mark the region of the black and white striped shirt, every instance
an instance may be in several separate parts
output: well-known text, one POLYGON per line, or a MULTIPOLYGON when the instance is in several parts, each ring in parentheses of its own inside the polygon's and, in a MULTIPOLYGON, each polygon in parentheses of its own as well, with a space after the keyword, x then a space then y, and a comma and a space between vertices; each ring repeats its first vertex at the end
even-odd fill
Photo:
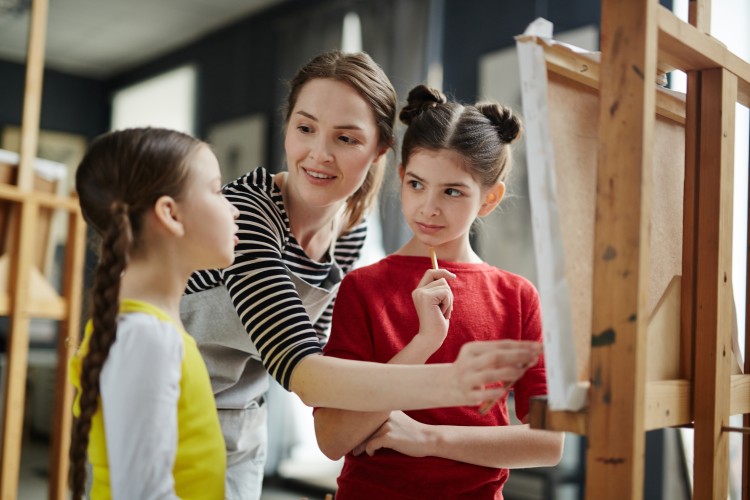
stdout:
MULTIPOLYGON (((331 261, 317 262, 310 259, 293 236, 279 187, 274 183, 272 175, 261 167, 224 186, 225 197, 241 212, 237 221, 239 242, 236 248, 234 263, 226 269, 201 271, 193 274, 188 283, 186 294, 208 290, 221 285, 226 285, 240 320, 259 352, 264 366, 281 385, 288 390, 292 371, 297 363, 307 355, 321 353, 321 344, 327 336, 332 316, 333 300, 316 323, 312 324, 287 270, 311 285, 320 286, 328 275, 332 265, 331 261)), ((360 254, 366 234, 366 223, 362 222, 349 232, 339 237, 335 246, 334 258, 344 274, 349 271, 360 254)))

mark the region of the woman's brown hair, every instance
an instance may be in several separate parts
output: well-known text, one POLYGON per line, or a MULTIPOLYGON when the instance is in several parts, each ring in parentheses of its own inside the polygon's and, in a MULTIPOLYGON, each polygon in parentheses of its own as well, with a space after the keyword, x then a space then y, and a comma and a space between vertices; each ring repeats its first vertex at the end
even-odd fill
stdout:
POLYGON ((76 186, 84 219, 94 228, 101 238, 100 257, 95 273, 92 291, 92 330, 87 351, 82 363, 80 382, 80 413, 74 422, 71 449, 71 487, 74 499, 82 498, 86 479, 86 459, 92 420, 99 406, 100 386, 100 374, 116 337, 116 325, 119 308, 120 280, 130 254, 138 249, 144 215, 161 196, 167 195, 179 200, 185 188, 189 174, 188 159, 204 143, 188 135, 167 129, 142 128, 111 132, 95 139, 77 169, 76 186))
MULTIPOLYGON (((284 109, 285 121, 288 122, 302 87, 311 80, 324 78, 346 83, 361 95, 373 111, 378 131, 378 147, 383 148, 392 148, 395 143, 394 129, 397 103, 396 93, 390 81, 381 68, 365 53, 345 53, 338 51, 329 51, 315 57, 299 70, 289 83, 289 92, 284 109)), ((359 188, 346 202, 347 221, 343 231, 348 231, 358 224, 373 206, 385 174, 385 157, 371 166, 363 183, 359 188)))
POLYGON ((411 155, 420 150, 437 151, 443 149, 456 150, 464 159, 464 167, 483 187, 489 187, 506 180, 512 165, 512 158, 510 144, 519 138, 522 130, 521 120, 509 108, 496 103, 484 102, 465 106, 455 102, 449 102, 441 92, 423 85, 418 85, 411 90, 408 96, 407 104, 400 113, 399 119, 408 126, 404 135, 401 156, 401 165, 406 166, 411 155))

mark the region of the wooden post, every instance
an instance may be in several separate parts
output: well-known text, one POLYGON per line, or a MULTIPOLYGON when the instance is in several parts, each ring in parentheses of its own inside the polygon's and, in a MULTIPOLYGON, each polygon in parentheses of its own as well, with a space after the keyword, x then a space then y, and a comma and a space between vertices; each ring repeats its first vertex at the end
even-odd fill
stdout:
POLYGON ((700 183, 697 188, 700 209, 697 221, 701 244, 697 247, 694 402, 695 434, 694 488, 695 498, 726 499, 728 492, 728 469, 729 461, 728 434, 721 429, 729 424, 730 382, 732 357, 732 282, 731 277, 732 247, 733 175, 735 106, 737 99, 737 81, 735 76, 724 68, 702 70, 701 80, 700 127, 701 146, 699 155, 700 183))
POLYGON ((657 42, 656 2, 652 0, 631 1, 603 0, 602 5, 602 47, 599 145, 594 255, 592 338, 589 434, 589 448, 587 456, 586 489, 588 498, 624 499, 641 497, 644 477, 645 347, 649 313, 647 309, 647 278, 649 271, 649 222, 652 198, 652 148, 655 111, 655 85, 657 42))
POLYGON ((83 293, 83 279, 82 272, 85 255, 85 238, 86 226, 81 213, 77 210, 69 214, 68 233, 63 291, 64 296, 68 298, 66 317, 61 323, 57 341, 56 396, 53 425, 53 432, 50 459, 50 481, 49 496, 50 500, 62 500, 68 498, 68 482, 69 454, 72 426, 72 410, 73 392, 68 373, 68 363, 77 348, 80 331, 81 305, 80 297, 83 293))
MULTIPOLYGON (((9 333, 7 382, 4 408, 2 460, 0 467, 0 499, 5 500, 15 500, 17 494, 25 399, 25 386, 27 371, 29 318, 28 314, 29 280, 34 252, 33 241, 39 205, 30 200, 22 200, 19 206, 19 226, 11 267, 10 292, 12 299, 9 333)), ((31 14, 26 79, 24 98, 18 179, 18 187, 23 192, 30 192, 33 184, 33 164, 36 154, 41 102, 46 24, 48 7, 47 0, 33 0, 31 14)))

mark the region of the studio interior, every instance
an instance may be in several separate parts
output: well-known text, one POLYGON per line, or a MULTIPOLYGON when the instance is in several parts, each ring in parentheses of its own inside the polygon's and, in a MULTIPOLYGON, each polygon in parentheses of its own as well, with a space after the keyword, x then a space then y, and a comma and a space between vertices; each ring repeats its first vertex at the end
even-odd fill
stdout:
MULTIPOLYGON (((75 188, 75 171, 93 139, 107 132, 134 127, 166 127, 206 140, 218 160, 224 181, 234 179, 262 165, 272 175, 286 170, 284 99, 295 71, 323 51, 366 52, 387 74, 403 107, 410 89, 423 82, 462 104, 493 100, 514 109, 525 122, 501 206, 472 227, 471 244, 483 261, 526 278, 540 292, 548 395, 532 401, 526 421, 532 428, 565 432, 564 450, 557 466, 512 469, 499 497, 508 500, 565 500, 614 498, 750 500, 750 363, 748 359, 748 147, 750 143, 750 1, 736 0, 335 0, 0 0, 0 400, 2 428, 0 498, 67 499, 72 393, 66 367, 89 316, 89 295, 97 260, 93 238, 80 213, 75 188)), ((269 376, 268 441, 261 500, 333 499, 344 460, 329 460, 317 446, 312 409, 269 376)), ((368 232, 357 267, 376 263, 404 245, 413 236, 400 208, 399 149, 405 126, 396 125, 396 146, 387 153, 384 183, 368 221, 368 232)), ((512 425, 520 425, 511 395, 507 403, 512 425)))

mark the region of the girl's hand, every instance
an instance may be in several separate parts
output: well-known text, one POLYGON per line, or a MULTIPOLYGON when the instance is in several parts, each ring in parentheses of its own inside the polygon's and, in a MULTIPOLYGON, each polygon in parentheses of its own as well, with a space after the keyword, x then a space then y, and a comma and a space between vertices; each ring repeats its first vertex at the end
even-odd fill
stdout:
POLYGON ((412 293, 412 297, 419 320, 420 326, 418 334, 433 351, 439 348, 447 335, 453 303, 453 296, 447 280, 455 278, 454 274, 444 269, 428 269, 417 287, 412 293))
POLYGON ((413 457, 422 457, 428 455, 430 442, 429 433, 429 427, 413 419, 401 411, 393 411, 386 422, 364 442, 356 447, 352 452, 355 456, 365 452, 371 457, 378 449, 388 448, 413 457))
POLYGON ((475 341, 464 344, 457 358, 451 366, 453 373, 452 379, 454 396, 459 400, 458 404, 471 405, 477 405, 486 400, 495 400, 505 395, 512 384, 521 377, 527 368, 536 364, 543 348, 540 342, 504 340, 496 341, 475 341), (504 387, 498 387, 498 382, 502 383, 504 387))

